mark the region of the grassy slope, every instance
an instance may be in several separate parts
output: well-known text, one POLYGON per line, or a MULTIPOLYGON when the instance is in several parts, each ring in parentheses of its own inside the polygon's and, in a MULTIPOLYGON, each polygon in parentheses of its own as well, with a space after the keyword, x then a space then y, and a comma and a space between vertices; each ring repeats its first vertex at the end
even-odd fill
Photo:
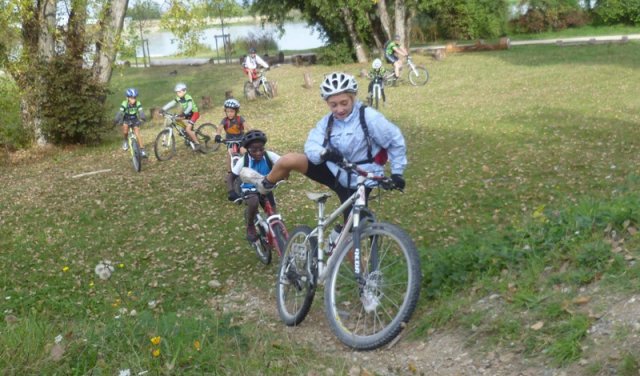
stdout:
MULTIPOLYGON (((546 350, 560 364, 576 360, 590 317, 562 305, 576 296, 580 286, 597 281, 610 281, 613 291, 623 292, 639 278, 637 268, 609 251, 603 230, 609 222, 621 233, 636 221, 633 191, 637 191, 639 99, 637 95, 639 50, 637 43, 624 45, 571 47, 525 47, 493 53, 454 55, 439 63, 417 56, 416 61, 428 64, 433 79, 424 89, 405 86, 387 89, 388 103, 382 111, 403 130, 408 144, 410 165, 406 173, 409 188, 404 195, 393 193, 374 206, 381 218, 401 224, 416 241, 424 260, 425 281, 423 302, 411 326, 413 338, 423 338, 429 328, 451 325, 481 329, 490 343, 520 342, 524 351, 546 350), (505 298, 500 321, 470 309, 470 303, 495 292, 505 298), (548 324, 539 334, 521 331, 537 319, 548 324)), ((39 160, 3 169, 0 228, 2 311, 19 319, 17 326, 0 326, 7 334, 0 337, 0 367, 18 375, 41 367, 64 373, 99 369, 110 375, 118 368, 161 370, 176 366, 186 371, 244 372, 271 360, 273 370, 300 373, 323 360, 308 356, 310 350, 289 348, 277 334, 254 329, 255 322, 223 314, 221 297, 254 281, 268 289, 272 283, 273 268, 261 268, 245 245, 241 211, 225 201, 223 154, 196 156, 182 148, 175 159, 161 164, 151 159, 137 176, 115 138, 101 147, 52 151, 39 160), (66 334, 66 357, 54 365, 46 356, 56 333, 66 334), (102 259, 112 259, 118 266, 110 282, 94 280, 93 267, 102 259), (162 335, 161 357, 152 358, 149 337, 162 335), (73 180, 75 173, 111 168, 111 172, 73 180), (121 307, 138 311, 132 318, 118 312, 121 307), (222 281, 222 288, 209 288, 210 280, 222 281), (192 344, 197 339, 206 345, 198 352, 192 344), (153 310, 148 307, 150 301, 160 302, 153 310)), ((284 67, 269 71, 269 77, 278 82, 280 96, 272 101, 243 102, 242 112, 251 126, 265 130, 270 136, 269 146, 279 152, 300 151, 309 130, 326 110, 315 89, 303 89, 303 72, 309 71, 317 84, 330 67, 317 66, 304 68, 284 67)), ((111 104, 115 110, 125 86, 138 86, 146 108, 165 104, 177 79, 187 83, 195 99, 207 94, 219 105, 228 89, 240 94, 243 77, 238 67, 177 67, 178 77, 168 75, 175 67, 115 71, 111 104)), ((312 208, 299 192, 318 188, 296 174, 278 192, 281 211, 290 224, 313 222, 312 208)), ((219 107, 204 111, 203 121, 219 122, 223 111, 219 107)), ((143 131, 148 146, 161 127, 156 125, 143 131)), ((631 254, 638 254, 633 238, 627 245, 631 254)), ((355 74, 363 67, 352 65, 343 68, 355 74)))

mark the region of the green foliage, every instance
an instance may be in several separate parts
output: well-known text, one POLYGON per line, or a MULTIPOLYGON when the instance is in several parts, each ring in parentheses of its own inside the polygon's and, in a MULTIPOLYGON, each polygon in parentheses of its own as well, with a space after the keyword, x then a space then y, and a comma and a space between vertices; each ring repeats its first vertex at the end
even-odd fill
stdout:
POLYGON ((504 0, 476 0, 472 1, 462 0, 438 0, 436 1, 426 1, 422 2, 422 9, 437 23, 438 33, 442 38, 459 39, 493 38, 503 35, 506 29, 508 13, 508 3, 504 0))
POLYGON ((556 339, 547 349, 548 354, 560 365, 565 365, 572 361, 579 359, 582 352, 582 346, 580 341, 585 337, 590 326, 591 322, 587 316, 583 315, 575 315, 570 319, 561 323, 555 328, 553 328, 556 333, 556 339))
POLYGON ((597 22, 609 25, 622 24, 640 26, 640 0, 598 0, 593 11, 597 22))
POLYGON ((129 7, 127 11, 127 16, 130 16, 133 21, 157 20, 161 18, 161 11, 160 4, 151 0, 140 0, 129 3, 129 7))
POLYGON ((235 52, 241 55, 246 55, 250 47, 251 48, 256 48, 257 53, 262 55, 278 51, 278 45, 275 39, 273 31, 268 31, 264 30, 258 33, 249 32, 246 37, 238 38, 234 43, 234 48, 235 52))
POLYGON ((521 33, 539 33, 547 31, 555 31, 562 30, 567 28, 583 26, 589 22, 589 17, 580 6, 576 0, 531 0, 522 2, 527 4, 527 12, 512 22, 515 31, 521 33))
POLYGON ((20 116, 19 90, 14 81, 5 76, 0 76, 0 92, 5 94, 0 96, 0 112, 2 115, 0 118, 0 147, 6 147, 10 149, 17 149, 27 146, 31 141, 31 137, 23 128, 20 116))
POLYGON ((104 132, 108 129, 103 102, 107 95, 107 91, 105 87, 94 79, 90 70, 79 67, 77 61, 71 61, 62 55, 53 58, 43 70, 41 89, 39 93, 41 106, 39 110, 43 117, 42 131, 48 141, 54 144, 94 143, 100 140, 104 132))
POLYGON ((618 367, 618 371, 619 375, 624 376, 634 376, 639 374, 640 370, 640 362, 637 357, 632 354, 625 354, 619 366, 618 367))
POLYGON ((354 53, 352 48, 348 44, 344 43, 337 43, 318 49, 318 63, 325 65, 332 65, 345 64, 352 63, 355 59, 354 53))

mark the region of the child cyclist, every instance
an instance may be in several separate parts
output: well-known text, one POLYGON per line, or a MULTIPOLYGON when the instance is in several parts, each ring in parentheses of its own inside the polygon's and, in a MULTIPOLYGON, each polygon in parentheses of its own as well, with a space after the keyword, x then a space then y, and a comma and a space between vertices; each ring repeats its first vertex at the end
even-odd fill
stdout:
MULTIPOLYGON (((382 61, 377 57, 372 63, 372 69, 369 71, 368 76, 371 80, 368 87, 368 98, 372 98, 373 94, 372 92, 374 83, 377 79, 382 80, 379 82, 383 82, 385 73, 386 74, 387 70, 383 67, 382 61)), ((385 100, 384 89, 382 89, 381 92, 383 103, 385 100)))
MULTIPOLYGON (((248 168, 261 175, 267 175, 271 170, 273 165, 279 160, 280 156, 273 152, 265 150, 265 145, 267 141, 267 137, 265 133, 259 130, 250 130, 243 136, 243 146, 248 152, 233 166, 232 171, 233 176, 237 178, 243 168, 248 168)), ((261 197, 257 190, 255 185, 248 183, 241 184, 244 199, 247 204, 247 240, 254 242, 258 239, 257 232, 254 223, 258 210, 258 206, 264 198, 269 200, 274 210, 276 209, 275 199, 273 193, 269 192, 265 195, 261 197)))
POLYGON ((137 99, 139 93, 137 89, 133 88, 128 88, 125 92, 126 100, 121 103, 120 108, 115 119, 115 124, 122 124, 122 131, 124 136, 124 140, 121 148, 126 151, 129 147, 128 138, 129 127, 133 127, 134 132, 138 141, 141 151, 142 157, 147 158, 147 156, 139 130, 141 123, 147 120, 141 104, 137 99))
POLYGON ((257 88, 257 76, 258 78, 257 70, 258 66, 262 66, 263 68, 268 69, 269 65, 261 58, 256 53, 256 48, 249 48, 249 55, 245 59, 243 63, 243 69, 245 73, 248 77, 249 81, 257 88))
MULTIPOLYGON (((243 117, 239 115, 240 105, 238 100, 231 98, 224 101, 224 110, 225 116, 221 121, 217 129, 217 133, 215 137, 215 142, 219 143, 222 142, 222 131, 224 130, 226 139, 241 141, 248 127, 243 117)), ((230 201, 234 201, 239 198, 233 187, 234 179, 230 170, 226 177, 226 181, 228 192, 228 198, 230 201)), ((227 152, 225 162, 230 169, 230 156, 227 152)), ((244 153, 243 149, 240 153, 244 153)))
POLYGON ((394 71, 395 79, 398 79, 400 75, 400 71, 402 67, 402 57, 408 56, 407 50, 401 45, 400 40, 400 35, 396 34, 393 40, 387 42, 384 47, 385 57, 394 67, 394 71))
POLYGON ((191 140, 193 149, 197 151, 201 150, 201 147, 193 130, 194 126, 200 115, 198 111, 198 108, 191 95, 187 94, 187 86, 183 83, 179 83, 175 86, 174 90, 176 94, 176 98, 175 98, 162 107, 161 113, 163 113, 175 106, 179 104, 182 109, 182 113, 181 117, 186 120, 185 131, 191 140))

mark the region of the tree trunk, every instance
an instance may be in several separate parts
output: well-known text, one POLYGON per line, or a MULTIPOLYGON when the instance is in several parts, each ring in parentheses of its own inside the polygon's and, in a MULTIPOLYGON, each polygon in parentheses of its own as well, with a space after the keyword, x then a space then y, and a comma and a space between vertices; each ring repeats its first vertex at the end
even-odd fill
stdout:
POLYGON ((356 31, 353 21, 353 16, 349 8, 345 7, 341 9, 342 13, 344 22, 347 28, 348 33, 355 50, 358 63, 367 63, 368 60, 362 43, 356 31))
POLYGON ((385 34, 386 40, 391 40, 393 37, 389 15, 387 9, 386 0, 378 0, 377 7, 380 20, 383 29, 385 34))
POLYGON ((112 73, 112 64, 115 60, 117 50, 118 40, 122 30, 127 7, 128 7, 128 0, 114 0, 105 4, 106 8, 102 11, 102 17, 99 23, 99 32, 95 47, 96 55, 92 69, 94 77, 101 83, 108 83, 112 73))
POLYGON ((407 47, 405 42, 406 36, 406 30, 405 25, 406 13, 405 0, 395 0, 395 10, 394 14, 395 28, 395 34, 400 36, 400 41, 401 45, 407 47))

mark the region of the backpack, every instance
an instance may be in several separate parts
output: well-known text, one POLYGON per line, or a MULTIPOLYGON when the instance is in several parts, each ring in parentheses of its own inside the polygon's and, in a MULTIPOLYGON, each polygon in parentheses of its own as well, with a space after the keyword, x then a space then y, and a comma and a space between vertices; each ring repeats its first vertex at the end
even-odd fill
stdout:
MULTIPOLYGON (((270 158, 267 151, 264 152, 264 157, 268 166, 269 170, 271 170, 273 166, 273 163, 270 158)), ((249 167, 249 154, 248 152, 244 154, 243 159, 243 166, 245 167, 249 167)))
MULTIPOLYGON (((241 135, 244 130, 244 123, 240 123, 240 117, 238 114, 236 117, 236 123, 238 126, 241 135)), ((225 123, 223 127, 226 133, 231 126, 231 120, 227 117, 225 117, 225 123)))
MULTIPOLYGON (((372 154, 372 140, 369 134, 368 127, 365 117, 365 112, 366 106, 362 105, 360 109, 359 116, 360 124, 364 134, 367 145, 367 159, 362 160, 354 163, 358 164, 375 163, 382 166, 388 161, 388 155, 387 150, 383 147, 374 157, 372 154)), ((326 131, 325 138, 323 143, 323 147, 326 147, 329 143, 334 121, 333 115, 330 115, 327 126, 326 131)))

